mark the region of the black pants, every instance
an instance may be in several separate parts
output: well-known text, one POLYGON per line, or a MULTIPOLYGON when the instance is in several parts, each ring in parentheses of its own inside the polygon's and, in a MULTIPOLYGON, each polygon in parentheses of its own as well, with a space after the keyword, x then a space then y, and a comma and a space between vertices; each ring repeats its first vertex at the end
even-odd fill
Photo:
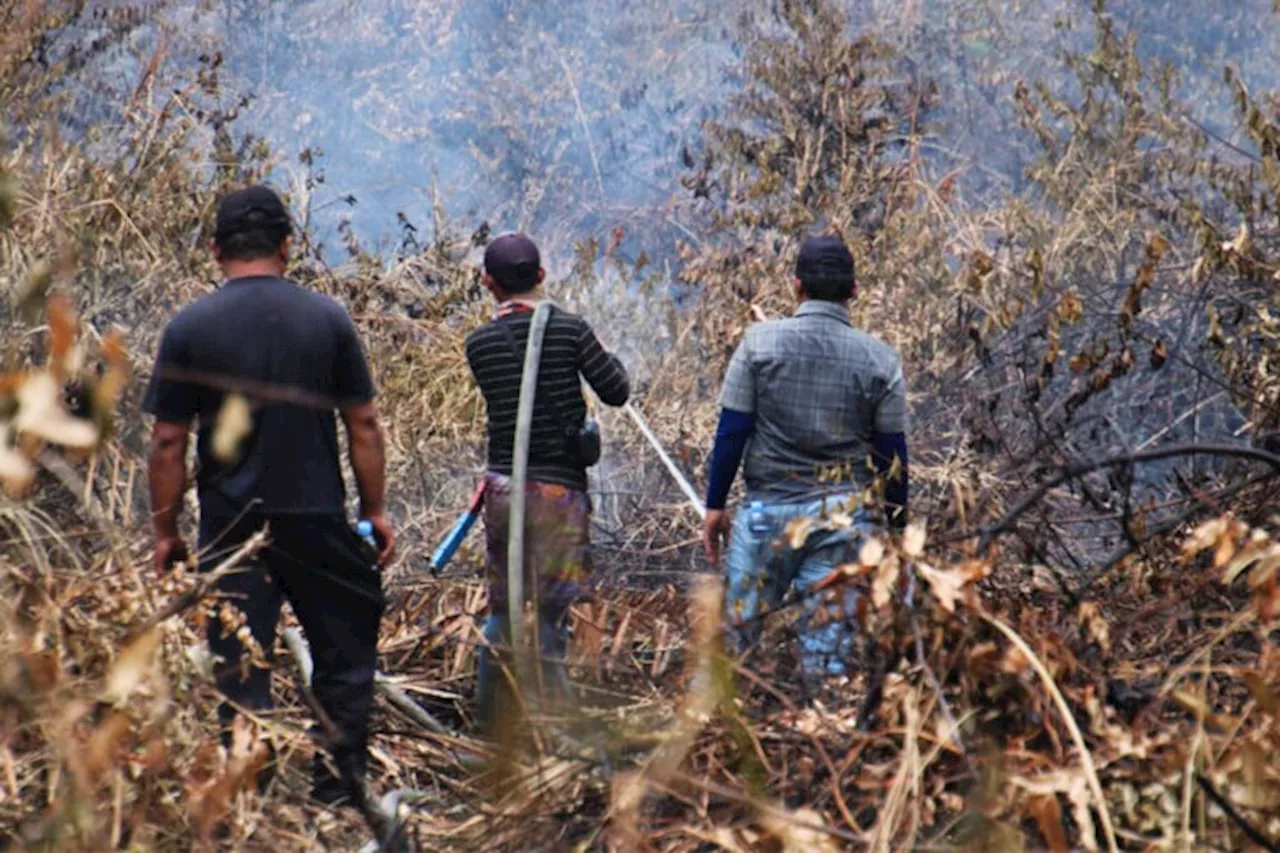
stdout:
MULTIPOLYGON (((367 760, 368 718, 372 707, 378 631, 385 604, 380 577, 367 548, 341 516, 307 515, 264 517, 256 514, 236 521, 201 515, 200 536, 203 570, 210 570, 265 524, 269 527, 270 544, 245 566, 246 570, 229 574, 218 583, 219 597, 243 611, 253 637, 269 657, 272 652, 282 601, 287 598, 305 633, 314 662, 313 695, 343 736, 340 743, 329 745, 337 766, 362 777, 367 760)), ((254 666, 243 679, 240 664, 242 645, 232 632, 227 634, 217 618, 209 621, 208 639, 212 652, 221 658, 216 671, 218 689, 235 705, 258 711, 271 707, 270 671, 254 666)), ((344 790, 318 753, 315 771, 316 792, 334 796, 344 790)), ((223 703, 218 712, 224 726, 229 726, 236 713, 231 704, 223 703)))

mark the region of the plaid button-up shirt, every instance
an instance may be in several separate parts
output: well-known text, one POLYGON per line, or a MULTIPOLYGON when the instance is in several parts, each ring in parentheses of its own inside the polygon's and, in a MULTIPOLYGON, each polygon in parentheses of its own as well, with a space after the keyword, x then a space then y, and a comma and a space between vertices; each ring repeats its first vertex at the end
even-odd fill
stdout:
POLYGON ((804 302, 792 317, 753 325, 747 331, 728 368, 721 396, 722 407, 755 415, 755 430, 747 450, 744 475, 749 495, 770 502, 798 502, 869 483, 874 473, 869 464, 871 434, 907 432, 906 389, 900 356, 892 347, 851 325, 845 305, 813 300, 804 302))

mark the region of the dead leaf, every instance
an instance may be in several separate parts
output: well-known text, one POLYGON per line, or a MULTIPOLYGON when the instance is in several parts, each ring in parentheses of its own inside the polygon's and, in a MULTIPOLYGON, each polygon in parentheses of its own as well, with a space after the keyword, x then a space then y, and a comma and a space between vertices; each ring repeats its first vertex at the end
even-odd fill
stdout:
POLYGON ((162 735, 151 738, 142 752, 140 758, 141 767, 144 773, 157 776, 164 772, 170 762, 168 745, 162 735))
POLYGON ((107 367, 100 379, 94 385, 92 395, 92 409, 100 424, 107 418, 117 404, 127 386, 131 373, 131 368, 126 350, 123 344, 123 335, 117 330, 112 330, 104 339, 101 350, 101 356, 107 367))
POLYGON ((758 849, 759 838, 757 834, 747 829, 734 829, 727 827, 713 827, 706 829, 701 829, 694 827, 689 827, 684 830, 689 835, 700 840, 713 844, 727 853, 748 853, 758 849))
POLYGON ((160 628, 155 627, 133 639, 120 653, 108 673, 103 693, 103 700, 112 704, 120 704, 127 700, 150 676, 153 670, 156 653, 161 643, 162 635, 160 628))
POLYGON ((594 662, 601 660, 605 639, 605 632, 600 626, 607 623, 609 606, 606 602, 597 616, 594 605, 590 603, 583 603, 570 610, 573 627, 571 635, 577 656, 581 659, 594 662))
POLYGON ((17 391, 18 410, 13 422, 13 428, 20 437, 32 437, 54 444, 77 449, 89 449, 98 442, 99 432, 92 422, 72 417, 62 405, 60 386, 53 374, 47 371, 41 371, 28 376, 17 391))
POLYGON ((926 530, 923 524, 916 522, 908 524, 902 538, 902 550, 908 557, 917 558, 922 555, 926 541, 926 530))
POLYGON ((1194 529, 1183 544, 1182 549, 1185 557, 1192 557, 1211 547, 1215 547, 1219 540, 1226 532, 1229 526, 1229 519, 1225 516, 1221 516, 1202 523, 1194 529))
POLYGON ((1236 553, 1236 544, 1232 536, 1228 534, 1220 537, 1215 547, 1213 559, 1213 565, 1215 569, 1220 569, 1229 563, 1236 553))
POLYGON ((1277 581, 1277 577, 1274 569, 1267 575, 1265 580, 1256 587, 1254 599, 1254 604, 1260 620, 1267 623, 1280 615, 1280 585, 1277 581))
POLYGON ((1252 247, 1252 235, 1247 221, 1242 221, 1235 237, 1230 241, 1223 242, 1221 248, 1224 253, 1233 254, 1242 257, 1249 255, 1252 247))
POLYGON ((869 567, 875 567, 880 565, 884 558, 885 554, 885 549, 882 542, 873 537, 867 539, 862 545, 859 551, 859 562, 862 566, 869 567))
POLYGON ((966 657, 966 667, 980 674, 990 671, 994 668, 999 658, 999 648, 996 643, 988 641, 974 645, 966 657))
POLYGON ((1080 607, 1078 613, 1079 624, 1084 627, 1090 637, 1104 653, 1110 653, 1111 647, 1109 624, 1095 602, 1083 602, 1080 607))
POLYGON ((1242 572, 1254 565, 1258 564, 1260 570, 1265 572, 1280 562, 1280 544, 1273 544, 1266 540, 1255 540, 1244 546, 1222 569, 1222 582, 1227 585, 1232 585, 1242 572))
POLYGON ((882 556, 875 568, 875 575, 872 582, 872 603, 878 609, 885 607, 892 598, 893 591, 898 582, 900 574, 900 564, 895 555, 887 558, 882 556))
POLYGON ((25 688, 35 697, 45 696, 57 685, 62 675, 62 668, 58 653, 51 650, 33 651, 22 654, 20 658, 25 675, 25 688))
POLYGON ((810 586, 810 592, 816 592, 828 588, 838 583, 844 582, 846 578, 859 576, 865 573, 864 568, 855 564, 845 564, 834 569, 810 586))
POLYGON ((953 192, 957 171, 952 171, 943 178, 936 187, 936 192, 943 201, 949 201, 953 192))
POLYGON ((201 837, 207 839, 215 828, 226 816, 236 795, 253 784, 269 757, 269 750, 266 742, 258 738, 256 728, 241 715, 233 722, 232 741, 226 772, 214 782, 194 797, 192 801, 192 814, 201 837))
POLYGON ((252 413, 249 401, 241 395, 233 393, 227 395, 218 413, 212 438, 212 451, 216 459, 225 464, 235 463, 241 451, 241 443, 252 431, 252 413))
POLYGON ((1079 295, 1073 290, 1068 290, 1062 296, 1057 307, 1057 314, 1061 321, 1074 326, 1083 317, 1084 304, 1079 295))
POLYGON ((936 570, 924 563, 918 563, 915 568, 922 578, 928 583, 933 594, 939 601, 944 610, 954 614, 956 602, 962 597, 966 580, 964 575, 958 570, 936 570))
POLYGON ((1271 813, 1280 808, 1280 784, 1269 776, 1270 757, 1255 744, 1247 743, 1243 746, 1241 755, 1243 778, 1240 784, 1231 786, 1230 801, 1246 808, 1271 813))
POLYGON ((969 560, 957 567, 945 570, 938 570, 924 563, 918 563, 916 568, 923 579, 929 583, 932 592, 947 612, 954 613, 956 602, 968 596, 968 589, 971 584, 987 576, 990 572, 990 566, 983 560, 969 560))
POLYGON ((8 493, 17 498, 33 484, 35 474, 35 468, 31 461, 14 445, 11 427, 5 423, 0 423, 0 482, 8 493))
POLYGON ((1274 717, 1280 717, 1280 696, 1272 691, 1263 675, 1255 670, 1244 673, 1243 679, 1250 693, 1264 713, 1268 714, 1274 717))
POLYGON ((821 814, 811 809, 801 808, 793 811, 780 813, 773 811, 764 812, 759 823, 782 844, 783 853, 837 853, 839 848, 830 834, 821 830, 828 825, 821 814))
POLYGON ((810 536, 819 526, 817 521, 810 517, 799 517, 788 522, 785 529, 790 549, 798 551, 802 549, 810 536))
POLYGON ((1206 725, 1218 729, 1227 730, 1231 728, 1232 722, 1229 717, 1215 713, 1203 697, 1187 690, 1178 689, 1173 691, 1170 696, 1173 702, 1194 718, 1203 720, 1206 725))
POLYGON ((1034 795, 1028 798, 1027 806, 1049 848, 1052 853, 1067 853, 1068 844, 1062 821, 1062 811, 1056 794, 1034 795))
POLYGON ((1149 357, 1149 365, 1152 370, 1158 370, 1164 366, 1168 358, 1168 351, 1167 346, 1163 340, 1158 339, 1152 347, 1149 357))
POLYGON ((131 728, 131 718, 124 712, 112 710, 76 752, 73 764, 79 781, 87 787, 93 787, 100 783, 105 775, 114 767, 124 740, 131 728))
POLYGON ((1076 823, 1078 842, 1083 849, 1092 853, 1098 850, 1097 832, 1091 809, 1091 797, 1087 780, 1081 771, 1076 769, 1051 772, 1032 778, 1013 776, 1010 782, 1036 796, 1052 796, 1059 793, 1065 794, 1072 807, 1072 816, 1076 823))
POLYGON ((1204 280, 1205 276, 1209 269, 1210 263, 1206 257, 1202 256, 1197 258, 1193 265, 1191 273, 1191 279, 1193 283, 1198 284, 1204 280))
POLYGON ((1039 563, 1031 566, 1031 584, 1033 589, 1043 592, 1057 593, 1061 591, 1062 587, 1052 569, 1045 565, 1039 563))
POLYGON ((68 373, 74 350, 78 322, 70 303, 65 297, 58 295, 50 298, 47 303, 47 321, 50 332, 50 351, 49 368, 57 377, 65 379, 68 373))
POLYGON ((1224 346, 1226 342, 1221 323, 1220 315, 1214 306, 1210 305, 1207 310, 1209 321, 1209 327, 1206 336, 1207 341, 1211 344, 1218 347, 1224 346))
POLYGON ((1015 646, 1010 646, 1005 652, 1001 658, 999 666, 1000 670, 1007 673, 1015 675, 1021 675, 1027 671, 1030 667, 1030 662, 1020 649, 1015 646))

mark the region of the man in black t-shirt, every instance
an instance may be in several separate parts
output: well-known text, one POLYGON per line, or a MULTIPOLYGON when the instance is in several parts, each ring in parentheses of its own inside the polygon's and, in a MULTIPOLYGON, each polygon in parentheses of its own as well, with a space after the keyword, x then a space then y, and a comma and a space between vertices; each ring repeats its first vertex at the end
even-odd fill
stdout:
MULTIPOLYGON (((394 536, 384 513, 385 451, 370 374, 355 328, 345 310, 334 301, 284 279, 292 229, 288 212, 273 190, 258 186, 231 193, 219 204, 212 249, 225 278, 218 290, 181 310, 165 329, 144 406, 155 418, 149 471, 159 571, 187 557, 178 523, 186 481, 185 459, 191 427, 197 428, 199 532, 202 571, 210 568, 266 524, 271 541, 245 571, 227 575, 217 584, 221 599, 239 610, 257 645, 270 656, 283 598, 288 599, 308 638, 315 664, 312 684, 316 698, 344 736, 331 749, 340 777, 317 755, 314 795, 333 803, 350 794, 349 783, 363 778, 367 748, 367 720, 372 703, 378 626, 385 605, 378 566, 391 558, 394 536), (381 551, 375 557, 348 524, 335 413, 345 422, 362 517, 371 521, 381 551)), ((218 711, 228 727, 238 707, 259 710, 271 707, 269 670, 241 664, 247 652, 236 635, 236 625, 212 619, 207 639, 218 658, 217 684, 228 700, 218 711)))

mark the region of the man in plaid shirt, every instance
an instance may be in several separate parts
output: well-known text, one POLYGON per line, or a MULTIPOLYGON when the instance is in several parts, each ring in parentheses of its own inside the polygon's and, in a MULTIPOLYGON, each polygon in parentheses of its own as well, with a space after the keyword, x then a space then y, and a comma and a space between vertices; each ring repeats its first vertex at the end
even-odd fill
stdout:
MULTIPOLYGON (((795 288, 800 305, 793 317, 754 325, 748 330, 729 364, 721 396, 722 413, 710 466, 704 544, 711 566, 719 567, 722 543, 727 539, 727 618, 731 640, 741 652, 759 636, 759 613, 777 606, 791 587, 802 593, 854 555, 862 537, 873 525, 872 515, 862 504, 863 495, 876 476, 885 477, 884 508, 889 526, 900 530, 906 523, 907 499, 906 394, 901 359, 892 347, 850 324, 847 304, 855 292, 853 257, 839 236, 813 236, 803 242, 796 265, 795 288), (815 530, 798 549, 792 548, 785 533, 789 522, 802 518, 822 518, 833 512, 848 512, 856 519, 853 528, 815 530), (743 455, 748 505, 731 523, 724 506, 743 455)), ((808 679, 843 673, 851 652, 852 593, 826 614, 818 615, 819 603, 810 597, 799 629, 803 668, 808 679)))

